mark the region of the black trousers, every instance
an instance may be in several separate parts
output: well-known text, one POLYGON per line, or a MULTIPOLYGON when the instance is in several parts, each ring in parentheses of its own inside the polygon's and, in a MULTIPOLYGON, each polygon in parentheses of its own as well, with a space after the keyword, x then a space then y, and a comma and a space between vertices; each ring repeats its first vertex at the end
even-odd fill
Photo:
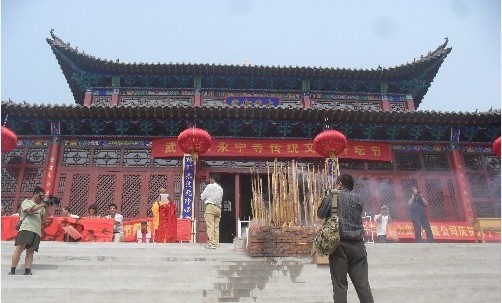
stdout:
POLYGON ((434 241, 433 235, 432 232, 429 221, 425 212, 421 211, 422 212, 416 212, 411 214, 411 217, 414 228, 415 236, 415 241, 418 242, 422 242, 421 230, 424 229, 426 233, 428 242, 433 243, 434 241))
POLYGON ((333 289, 333 299, 335 303, 347 303, 347 293, 348 285, 347 274, 348 274, 353 284, 361 303, 372 303, 374 302, 368 278, 368 271, 367 254, 363 240, 344 240, 342 239, 338 248, 329 257, 329 262, 331 278, 333 289))

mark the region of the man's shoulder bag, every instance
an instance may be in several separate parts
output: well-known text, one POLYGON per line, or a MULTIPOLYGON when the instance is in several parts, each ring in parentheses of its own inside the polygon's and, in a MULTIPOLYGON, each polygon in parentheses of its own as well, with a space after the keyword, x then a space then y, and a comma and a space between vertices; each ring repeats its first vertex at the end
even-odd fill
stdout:
POLYGON ((15 227, 16 230, 19 231, 22 224, 22 223, 26 217, 28 215, 26 215, 22 217, 18 222, 15 227))
POLYGON ((317 251, 321 255, 329 255, 335 251, 338 246, 340 242, 339 226, 338 207, 338 190, 332 190, 328 193, 331 195, 331 216, 325 220, 324 224, 318 232, 314 240, 314 245, 317 251))

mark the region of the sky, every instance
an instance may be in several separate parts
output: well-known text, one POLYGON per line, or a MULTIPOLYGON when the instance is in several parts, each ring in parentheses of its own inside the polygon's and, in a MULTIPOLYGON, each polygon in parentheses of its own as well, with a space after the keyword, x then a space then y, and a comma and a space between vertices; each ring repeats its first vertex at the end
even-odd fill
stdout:
POLYGON ((74 104, 73 96, 54 55, 45 40, 53 28, 56 35, 81 51, 99 58, 129 63, 178 63, 243 65, 246 61, 252 65, 296 66, 358 69, 387 68, 411 62, 442 44, 447 36, 452 51, 445 60, 418 109, 430 111, 463 112, 484 111, 501 108, 501 9, 499 0, 355 0, 351 1, 331 0, 155 0, 143 1, 121 0, 22 0, 1 0, 1 99, 34 104, 74 104))

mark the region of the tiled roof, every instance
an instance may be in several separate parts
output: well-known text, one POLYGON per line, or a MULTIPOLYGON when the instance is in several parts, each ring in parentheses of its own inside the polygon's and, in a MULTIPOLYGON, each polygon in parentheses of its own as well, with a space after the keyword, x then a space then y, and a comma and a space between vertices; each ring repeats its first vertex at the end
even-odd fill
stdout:
POLYGON ((73 70, 86 71, 110 75, 139 74, 152 74, 156 75, 173 74, 208 75, 238 75, 247 76, 280 77, 325 78, 382 81, 394 81, 398 79, 413 80, 420 79, 425 81, 425 85, 413 96, 417 106, 423 98, 446 56, 451 52, 451 48, 447 48, 448 39, 433 51, 417 60, 389 68, 383 68, 379 66, 375 69, 353 69, 325 67, 261 66, 206 64, 176 63, 123 63, 118 60, 106 60, 86 54, 57 37, 51 29, 51 39, 47 39, 60 65, 74 95, 76 102, 81 103, 83 92, 72 78, 73 70))
POLYGON ((2 101, 1 106, 2 116, 43 118, 52 119, 86 118, 99 119, 191 119, 241 119, 264 120, 289 120, 322 121, 326 118, 331 122, 345 122, 407 124, 456 125, 500 125, 501 114, 500 110, 484 112, 456 112, 422 111, 400 112, 376 111, 334 110, 307 108, 291 108, 287 107, 271 108, 245 108, 233 106, 144 106, 117 106, 111 107, 71 105, 36 105, 20 103, 9 101, 2 101))

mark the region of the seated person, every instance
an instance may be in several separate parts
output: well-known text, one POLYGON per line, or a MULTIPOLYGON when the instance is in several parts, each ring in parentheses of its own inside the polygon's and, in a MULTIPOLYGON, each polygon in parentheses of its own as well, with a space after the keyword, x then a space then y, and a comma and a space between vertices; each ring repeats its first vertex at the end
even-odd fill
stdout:
POLYGON ((100 216, 98 214, 97 208, 96 204, 90 204, 88 208, 88 214, 86 218, 100 218, 100 216))
MULTIPOLYGON (((75 221, 70 222, 66 219, 61 222, 61 227, 62 225, 63 229, 68 226, 71 226, 79 233, 83 232, 84 228, 84 227, 81 223, 77 223, 80 221, 73 222, 75 221)), ((73 218, 74 219, 79 219, 80 217, 76 215, 71 214, 70 209, 68 206, 64 206, 66 207, 63 207, 61 213, 61 217, 73 218)), ((64 242, 76 242, 80 240, 82 238, 74 238, 71 236, 65 231, 63 238, 64 242)), ((82 236, 77 234, 72 236, 76 237, 80 236, 82 236)), ((71 235, 71 231, 69 231, 70 233, 71 235)))
POLYGON ((61 213, 61 217, 67 217, 76 218, 80 218, 78 217, 80 216, 71 214, 70 209, 68 206, 64 206, 66 207, 63 207, 61 213))
POLYGON ((138 244, 139 243, 151 243, 152 241, 151 232, 149 232, 147 226, 147 222, 143 221, 142 223, 141 221, 141 229, 139 230, 137 230, 136 236, 138 244))

